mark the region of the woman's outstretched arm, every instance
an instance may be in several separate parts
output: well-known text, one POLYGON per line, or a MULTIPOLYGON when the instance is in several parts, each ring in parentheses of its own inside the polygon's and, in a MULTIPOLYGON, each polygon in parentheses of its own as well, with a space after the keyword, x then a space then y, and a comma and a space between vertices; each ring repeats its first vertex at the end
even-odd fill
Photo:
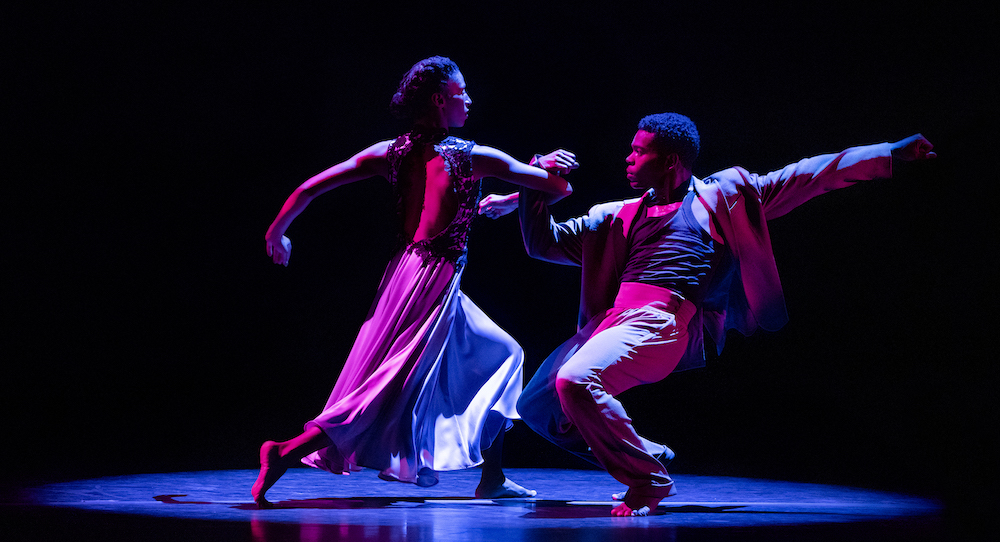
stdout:
POLYGON ((375 144, 349 158, 309 178, 293 191, 268 229, 265 236, 267 254, 272 257, 274 263, 288 266, 291 248, 291 242, 284 234, 290 224, 308 205, 316 197, 338 186, 377 176, 386 177, 388 170, 386 155, 391 140, 375 144))
POLYGON ((530 166, 495 148, 477 145, 473 148, 472 164, 474 174, 478 177, 495 177, 513 184, 538 190, 549 195, 546 202, 551 203, 558 201, 572 193, 572 186, 561 177, 537 167, 530 166))
MULTIPOLYGON (((558 149, 546 155, 535 155, 528 165, 562 176, 579 167, 574 154, 568 150, 558 149)), ((517 209, 519 192, 514 192, 506 195, 490 194, 483 198, 479 205, 479 214, 495 219, 510 213, 517 209)), ((552 203, 557 200, 547 202, 552 203)))

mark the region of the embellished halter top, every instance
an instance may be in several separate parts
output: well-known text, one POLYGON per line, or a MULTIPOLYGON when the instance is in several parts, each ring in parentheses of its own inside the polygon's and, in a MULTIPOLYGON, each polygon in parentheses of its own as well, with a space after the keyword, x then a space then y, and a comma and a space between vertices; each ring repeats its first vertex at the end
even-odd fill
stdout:
POLYGON ((389 147, 387 155, 389 170, 388 176, 396 199, 396 212, 401 222, 404 215, 404 201, 409 184, 400 178, 400 170, 407 155, 415 150, 419 151, 425 145, 432 145, 435 152, 443 159, 445 169, 452 182, 452 188, 457 198, 457 211, 449 224, 434 236, 417 241, 407 237, 401 226, 397 235, 397 242, 400 249, 411 248, 426 259, 443 258, 457 264, 464 264, 466 258, 468 237, 471 226, 477 214, 477 208, 481 195, 481 182, 474 178, 472 170, 472 152, 475 142, 446 135, 443 131, 429 134, 414 131, 398 137, 389 147))

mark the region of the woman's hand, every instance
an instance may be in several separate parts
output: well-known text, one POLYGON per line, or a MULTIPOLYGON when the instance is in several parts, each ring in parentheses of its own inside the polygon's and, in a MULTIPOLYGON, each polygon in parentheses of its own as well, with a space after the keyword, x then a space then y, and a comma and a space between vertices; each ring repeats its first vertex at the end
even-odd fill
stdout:
POLYGON ((479 203, 478 211, 480 215, 486 216, 492 219, 495 219, 510 213, 518 208, 519 194, 515 192, 507 195, 490 194, 483 198, 479 203))
POLYGON ((530 165, 543 169, 553 174, 562 176, 579 167, 579 163, 576 161, 575 154, 569 151, 562 149, 558 149, 546 155, 536 155, 529 164, 530 165))
MULTIPOLYGON (((553 203, 562 199, 572 193, 572 186, 564 179, 554 173, 521 162, 500 150, 488 146, 475 145, 472 152, 472 163, 474 175, 479 178, 492 177, 523 187, 546 193, 546 203, 553 203)), ((556 151, 548 156, 562 157, 560 163, 557 158, 556 167, 571 167, 575 160, 568 151, 556 151)), ((533 160, 534 163, 542 160, 533 160)))
POLYGON ((290 252, 292 247, 290 239, 283 235, 278 240, 266 239, 266 245, 267 255, 271 257, 274 263, 286 266, 287 267, 290 257, 290 252))

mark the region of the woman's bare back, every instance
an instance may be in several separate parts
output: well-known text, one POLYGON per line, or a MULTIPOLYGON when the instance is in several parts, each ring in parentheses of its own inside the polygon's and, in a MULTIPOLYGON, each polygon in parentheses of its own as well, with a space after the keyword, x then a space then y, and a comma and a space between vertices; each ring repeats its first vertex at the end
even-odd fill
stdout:
POLYGON ((403 216, 403 235, 415 243, 438 236, 454 219, 458 208, 458 201, 450 174, 447 170, 443 157, 438 154, 432 145, 422 145, 422 149, 414 149, 404 160, 399 172, 398 182, 401 188, 400 193, 403 216))

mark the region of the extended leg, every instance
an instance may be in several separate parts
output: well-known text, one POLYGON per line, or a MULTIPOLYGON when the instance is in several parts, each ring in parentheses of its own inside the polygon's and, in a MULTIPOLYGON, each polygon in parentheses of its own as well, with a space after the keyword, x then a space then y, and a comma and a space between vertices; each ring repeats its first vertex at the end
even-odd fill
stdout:
POLYGON ((295 464, 308 454, 333 444, 327 435, 317 427, 310 427, 293 439, 281 442, 267 441, 260 448, 260 471, 257 479, 250 490, 256 504, 261 508, 271 507, 271 503, 266 500, 265 493, 284 473, 291 466, 295 464))

